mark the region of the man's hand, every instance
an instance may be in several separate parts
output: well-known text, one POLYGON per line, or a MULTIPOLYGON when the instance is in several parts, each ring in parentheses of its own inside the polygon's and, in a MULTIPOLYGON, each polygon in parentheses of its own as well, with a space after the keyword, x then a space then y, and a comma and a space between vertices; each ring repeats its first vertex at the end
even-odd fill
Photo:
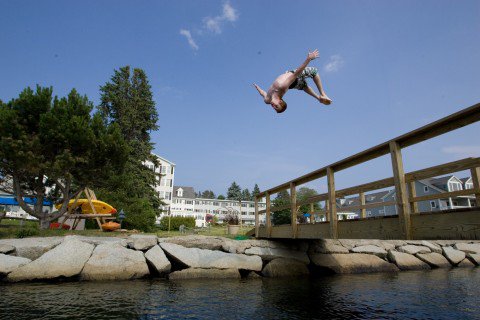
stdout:
POLYGON ((257 84, 253 84, 256 89, 259 93, 264 99, 266 98, 266 94, 265 91, 262 90, 257 84))
POLYGON ((307 58, 310 62, 311 61, 319 57, 319 54, 318 49, 316 49, 312 52, 309 52, 307 56, 307 58))

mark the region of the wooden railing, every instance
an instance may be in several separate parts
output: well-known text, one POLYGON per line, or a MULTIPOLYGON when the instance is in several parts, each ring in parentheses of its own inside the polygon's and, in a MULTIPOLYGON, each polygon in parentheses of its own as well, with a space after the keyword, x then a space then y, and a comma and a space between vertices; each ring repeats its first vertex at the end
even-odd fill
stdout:
POLYGON ((298 208, 302 205, 310 204, 310 212, 313 217, 313 204, 325 200, 326 215, 329 226, 329 238, 338 238, 338 229, 337 212, 359 210, 361 218, 366 219, 366 209, 374 207, 395 205, 396 207, 403 237, 408 240, 412 238, 410 214, 418 212, 417 203, 421 201, 468 195, 475 195, 477 206, 480 206, 480 158, 469 158, 440 165, 408 173, 404 173, 401 149, 407 147, 476 122, 480 120, 480 103, 479 103, 408 133, 324 167, 280 185, 259 193, 256 197, 255 204, 256 224, 255 233, 258 238, 260 225, 259 220, 259 214, 266 214, 266 222, 267 236, 271 235, 272 231, 271 216, 272 212, 288 209, 291 209, 291 236, 296 239, 298 229, 297 218, 298 208), (335 174, 334 173, 388 154, 391 156, 393 176, 388 178, 340 190, 335 190, 335 174), (470 170, 474 188, 472 189, 421 196, 416 196, 415 181, 455 172, 463 170, 470 170), (296 191, 297 186, 327 176, 328 192, 297 202, 296 191), (365 192, 387 188, 395 186, 395 201, 370 203, 365 202, 365 192), (271 207, 271 194, 290 189, 290 204, 283 206, 271 207), (337 209, 336 199, 355 194, 359 195, 360 205, 337 209), (266 198, 266 210, 258 210, 258 203, 261 198, 266 198))

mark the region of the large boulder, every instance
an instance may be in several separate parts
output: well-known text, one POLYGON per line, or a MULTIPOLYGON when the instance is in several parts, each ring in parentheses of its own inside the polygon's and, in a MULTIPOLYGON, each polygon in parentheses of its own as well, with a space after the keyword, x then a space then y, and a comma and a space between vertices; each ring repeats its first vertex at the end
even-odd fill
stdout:
POLYGON ((475 264, 468 259, 464 259, 464 260, 460 262, 457 266, 458 267, 466 267, 468 268, 475 267, 475 264))
POLYGON ((339 253, 348 254, 349 250, 341 244, 340 240, 327 239, 323 239, 321 240, 317 240, 313 242, 311 247, 309 251, 310 251, 311 254, 319 253, 328 254, 335 254, 339 253))
POLYGON ((238 279, 241 277, 240 272, 236 269, 211 269, 191 268, 187 268, 189 269, 184 269, 180 271, 176 271, 169 274, 168 278, 171 280, 190 279, 222 279, 231 278, 238 279))
POLYGON ((124 280, 140 278, 149 274, 149 271, 143 252, 128 249, 118 244, 100 244, 95 249, 92 255, 85 265, 81 273, 81 278, 85 280, 124 280))
POLYGON ((310 256, 311 260, 316 266, 329 269, 339 274, 346 273, 358 273, 381 272, 394 272, 399 270, 394 264, 389 263, 374 255, 353 253, 351 254, 315 254, 310 256))
POLYGON ((468 260, 469 258, 471 262, 478 266, 480 265, 480 254, 476 254, 468 253, 467 256, 468 260))
POLYGON ((160 238, 159 242, 173 243, 188 248, 195 248, 211 250, 222 250, 223 246, 225 242, 225 238, 219 237, 212 237, 200 235, 190 235, 186 236, 183 236, 167 238, 160 238))
POLYGON ((118 237, 100 236, 95 237, 91 236, 78 236, 78 239, 81 241, 92 244, 96 246, 100 244, 110 244, 117 243, 125 247, 127 246, 127 239, 118 237))
POLYGON ((264 260, 268 261, 279 258, 285 258, 294 259, 304 263, 304 264, 308 264, 310 261, 306 252, 296 251, 286 249, 278 248, 253 247, 252 247, 245 250, 245 255, 255 255, 260 256, 264 260))
POLYGON ((415 256, 418 258, 429 265, 433 268, 450 268, 451 266, 450 262, 441 254, 439 253, 434 252, 432 253, 420 253, 415 256))
POLYGON ((35 260, 46 252, 58 245, 63 241, 64 237, 38 237, 36 238, 10 239, 6 239, 0 240, 0 244, 4 244, 11 245, 15 247, 15 255, 21 257, 27 258, 31 260, 35 260))
POLYGON ((9 244, 0 244, 0 254, 7 254, 13 252, 15 249, 15 247, 9 244))
POLYGON ((383 259, 385 259, 387 255, 387 251, 384 249, 380 247, 373 245, 366 245, 362 246, 354 247, 354 248, 350 250, 355 253, 372 254, 377 256, 383 259))
POLYGON ((438 253, 442 253, 442 250, 440 246, 429 241, 423 240, 408 240, 407 243, 411 245, 421 246, 429 248, 431 251, 432 252, 438 253))
POLYGON ((132 235, 127 238, 127 243, 128 247, 136 250, 143 251, 147 250, 151 248, 156 245, 157 245, 158 239, 155 235, 132 235))
POLYGON ((279 277, 295 277, 308 275, 309 271, 306 264, 294 259, 283 258, 279 258, 271 261, 264 267, 262 271, 262 275, 266 277, 270 277, 274 278, 279 277))
POLYGON ((5 275, 22 266, 30 262, 31 262, 31 260, 26 258, 13 256, 2 254, 0 254, 0 276, 5 275))
POLYGON ((186 248, 176 244, 162 242, 164 243, 160 243, 161 248, 171 257, 182 264, 192 268, 207 268, 230 269, 241 269, 257 271, 261 271, 262 267, 262 261, 260 257, 256 256, 250 256, 239 254, 228 253, 195 248, 186 248))
POLYGON ((343 246, 350 250, 351 250, 356 247, 367 246, 371 246, 369 245, 380 247, 386 250, 387 251, 393 249, 397 246, 405 245, 406 243, 405 241, 401 240, 389 240, 367 239, 339 239, 338 242, 343 246))
POLYGON ((480 254, 480 243, 456 243, 454 246, 455 249, 462 251, 466 253, 480 254))
POLYGON ((454 266, 458 264, 465 259, 466 255, 465 252, 457 250, 452 247, 447 246, 442 248, 443 252, 443 254, 448 260, 454 266))
POLYGON ((147 261, 157 272, 161 274, 164 273, 169 273, 171 269, 171 264, 170 262, 163 251, 160 247, 159 245, 156 245, 150 249, 145 253, 145 257, 147 261))
POLYGON ((243 254, 248 249, 252 247, 268 248, 275 249, 281 249, 297 251, 302 251, 306 252, 308 245, 306 247, 304 242, 284 243, 279 241, 263 240, 234 240, 225 238, 222 246, 222 250, 226 252, 243 254))
POLYGON ((431 249, 425 246, 410 245, 406 245, 398 248, 396 249, 400 252, 406 253, 409 254, 414 255, 418 253, 430 253, 431 251, 431 249))
POLYGON ((396 264, 400 270, 417 270, 430 269, 429 265, 414 256, 407 253, 394 251, 393 249, 388 252, 388 260, 396 264))
POLYGON ((74 237, 66 237, 62 243, 53 249, 47 252, 37 259, 13 271, 7 276, 7 280, 12 282, 39 279, 53 279, 61 277, 72 277, 80 274, 86 262, 90 257, 93 251, 94 247, 93 245, 80 241, 74 237))

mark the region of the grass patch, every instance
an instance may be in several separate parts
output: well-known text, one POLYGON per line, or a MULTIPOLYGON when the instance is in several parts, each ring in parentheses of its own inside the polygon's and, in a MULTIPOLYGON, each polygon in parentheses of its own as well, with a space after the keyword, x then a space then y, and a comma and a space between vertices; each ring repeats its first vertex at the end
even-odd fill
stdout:
MULTIPOLYGON (((0 222, 0 238, 13 238, 36 237, 41 237, 64 236, 70 235, 93 236, 118 237, 125 237, 129 235, 139 233, 134 231, 130 232, 104 232, 98 229, 80 230, 49 230, 51 229, 43 230, 39 229, 38 221, 24 221, 22 226, 22 220, 10 219, 2 219, 0 222)), ((184 234, 177 231, 163 231, 158 228, 154 231, 149 233, 141 233, 156 235, 159 237, 166 237, 183 236, 195 234, 209 236, 219 236, 234 239, 244 235, 254 227, 252 226, 246 226, 240 229, 238 235, 234 236, 226 234, 227 226, 213 226, 209 228, 196 228, 187 230, 184 234)))

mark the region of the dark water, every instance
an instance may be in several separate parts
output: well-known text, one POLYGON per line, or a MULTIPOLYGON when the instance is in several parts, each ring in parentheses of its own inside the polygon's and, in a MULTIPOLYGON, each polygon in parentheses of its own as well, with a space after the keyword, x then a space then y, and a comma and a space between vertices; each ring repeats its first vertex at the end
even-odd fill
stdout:
POLYGON ((403 272, 396 274, 379 274, 328 276, 311 279, 263 279, 214 281, 210 280, 186 280, 180 281, 146 280, 110 283, 86 282, 77 282, 50 284, 41 283, 6 285, 0 285, 0 319, 474 319, 480 319, 480 268, 470 269, 439 270, 416 272, 403 272))

